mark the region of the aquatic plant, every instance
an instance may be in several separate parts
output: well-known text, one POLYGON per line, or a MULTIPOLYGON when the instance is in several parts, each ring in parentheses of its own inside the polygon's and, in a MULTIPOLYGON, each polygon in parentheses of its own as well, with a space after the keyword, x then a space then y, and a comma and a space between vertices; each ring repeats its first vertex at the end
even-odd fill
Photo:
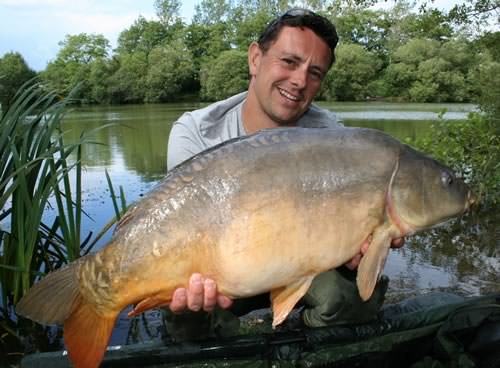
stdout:
MULTIPOLYGON (((96 129, 82 134, 76 143, 66 144, 61 123, 68 105, 74 102, 73 92, 63 98, 52 92, 47 92, 39 82, 31 81, 21 88, 8 110, 3 112, 0 118, 0 280, 1 287, 0 322, 14 318, 13 307, 30 287, 40 276, 69 262, 89 252, 99 239, 115 223, 113 218, 95 237, 91 232, 82 239, 81 228, 82 216, 86 215, 82 205, 82 176, 81 153, 82 145, 87 143, 98 144, 90 140, 96 129), (47 216, 48 211, 54 212, 56 216, 47 216)), ((121 212, 126 209, 123 190, 121 212)), ((97 129, 108 128, 108 124, 97 129)), ((110 179, 108 183, 112 187, 110 179)))

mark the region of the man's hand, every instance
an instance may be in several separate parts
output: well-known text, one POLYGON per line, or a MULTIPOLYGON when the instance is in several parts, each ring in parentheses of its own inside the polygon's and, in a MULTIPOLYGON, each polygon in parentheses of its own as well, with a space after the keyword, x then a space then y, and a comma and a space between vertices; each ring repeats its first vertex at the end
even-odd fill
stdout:
MULTIPOLYGON (((369 247, 372 238, 371 236, 367 238, 367 239, 361 246, 360 252, 352 258, 349 262, 344 265, 351 270, 355 270, 358 267, 361 260, 364 255, 367 251, 369 247)), ((401 248, 404 244, 404 238, 395 238, 397 239, 393 239, 391 244, 391 248, 401 248)))
POLYGON ((204 278, 200 273, 194 273, 190 278, 188 288, 179 288, 175 290, 168 308, 174 313, 181 313, 188 310, 193 311, 198 311, 203 310, 210 313, 215 307, 217 305, 224 309, 229 308, 233 302, 230 298, 218 293, 216 284, 214 280, 208 278, 204 278))

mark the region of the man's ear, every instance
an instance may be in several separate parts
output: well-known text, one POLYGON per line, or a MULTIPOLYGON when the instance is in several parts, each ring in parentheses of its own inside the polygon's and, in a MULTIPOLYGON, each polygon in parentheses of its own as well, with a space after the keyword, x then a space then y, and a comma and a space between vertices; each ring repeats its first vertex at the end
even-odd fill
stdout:
POLYGON ((249 73, 252 77, 256 75, 261 59, 262 55, 262 51, 258 43, 256 42, 252 42, 249 47, 248 52, 248 59, 249 73))

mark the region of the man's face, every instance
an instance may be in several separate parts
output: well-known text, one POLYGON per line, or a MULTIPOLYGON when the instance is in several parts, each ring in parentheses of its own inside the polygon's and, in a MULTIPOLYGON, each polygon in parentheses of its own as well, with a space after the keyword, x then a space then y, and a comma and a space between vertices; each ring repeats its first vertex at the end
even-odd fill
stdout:
POLYGON ((320 88, 322 80, 328 70, 331 56, 329 46, 309 28, 283 27, 280 32, 275 42, 271 44, 267 52, 263 52, 256 43, 251 45, 249 51, 249 65, 252 78, 250 88, 255 95, 257 102, 257 108, 278 125, 293 125, 308 108, 320 88))

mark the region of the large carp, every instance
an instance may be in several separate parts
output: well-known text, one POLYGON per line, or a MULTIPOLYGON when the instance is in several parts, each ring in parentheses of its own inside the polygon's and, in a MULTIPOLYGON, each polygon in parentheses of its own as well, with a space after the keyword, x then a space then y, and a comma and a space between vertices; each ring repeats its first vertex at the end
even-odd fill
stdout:
POLYGON ((110 242, 102 249, 50 274, 34 286, 16 306, 19 314, 44 324, 63 323, 65 342, 71 359, 78 367, 96 367, 102 358, 112 329, 119 312, 128 305, 137 303, 134 314, 168 303, 175 289, 187 285, 190 274, 197 272, 214 279, 220 292, 232 298, 246 297, 270 291, 275 325, 281 323, 309 287, 314 277, 324 271, 344 264, 360 252, 361 245, 371 237, 371 243, 359 266, 357 284, 363 301, 370 297, 382 268, 392 240, 436 225, 464 212, 473 201, 467 187, 446 167, 379 131, 358 128, 318 129, 287 128, 265 130, 251 136, 229 141, 193 157, 169 172, 164 180, 143 199, 130 209, 120 222, 110 242))

